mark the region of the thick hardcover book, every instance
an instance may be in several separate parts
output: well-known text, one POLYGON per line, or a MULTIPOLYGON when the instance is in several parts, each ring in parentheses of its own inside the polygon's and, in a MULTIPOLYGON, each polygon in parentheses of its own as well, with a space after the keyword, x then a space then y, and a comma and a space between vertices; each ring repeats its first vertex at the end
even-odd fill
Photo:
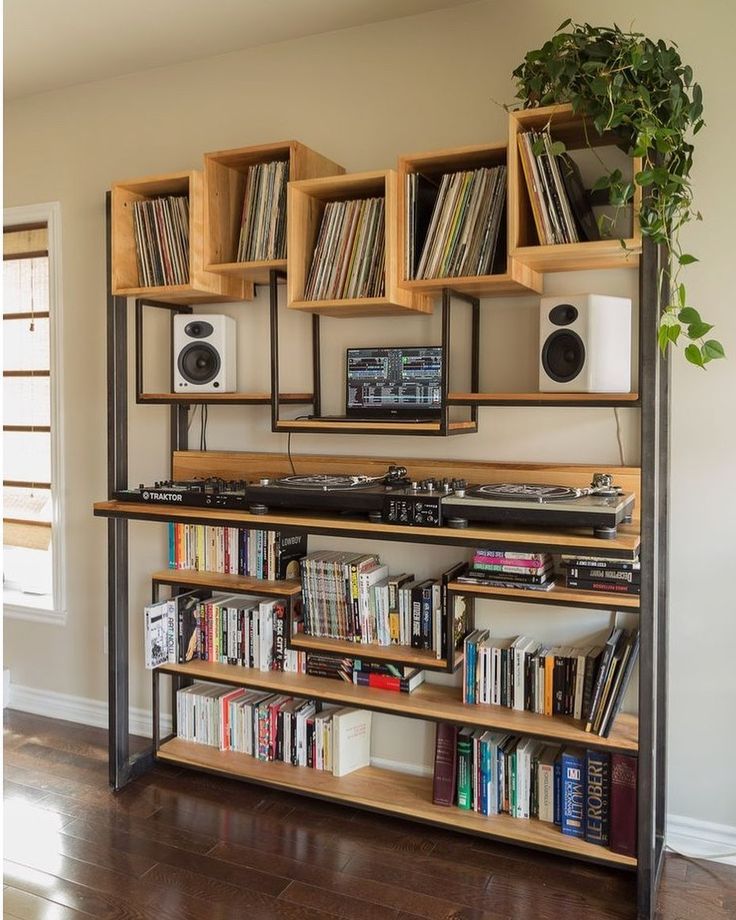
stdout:
POLYGON ((601 657, 600 663, 596 677, 588 719, 585 730, 589 732, 593 730, 593 722, 601 703, 610 665, 619 644, 623 639, 625 634, 622 628, 616 626, 611 632, 605 644, 601 657))
POLYGON ((580 557, 562 554, 561 559, 563 566, 571 566, 596 569, 607 569, 631 572, 639 572, 641 566, 640 561, 629 561, 612 558, 602 557, 580 557))
POLYGON ((275 547, 275 571, 272 577, 278 580, 290 578, 299 578, 299 561, 307 554, 308 534, 296 534, 285 532, 277 532, 275 547))
POLYGON ((610 790, 610 755, 606 752, 587 750, 585 771, 586 781, 586 790, 585 839, 592 843, 604 846, 608 846, 609 830, 610 790))
POLYGON ((611 758, 610 821, 609 846, 616 853, 635 857, 637 852, 637 757, 621 753, 612 753, 611 758))
POLYGON ((566 586, 582 590, 597 592, 602 592, 631 595, 640 596, 640 585, 626 582, 612 581, 604 581, 595 579, 581 578, 573 578, 568 575, 565 580, 566 586))
POLYGON ((596 581, 637 584, 640 584, 641 578, 641 574, 640 570, 627 570, 603 568, 594 568, 571 565, 567 565, 566 572, 567 577, 575 579, 584 580, 588 579, 596 581))
POLYGON ((425 672, 417 669, 410 677, 405 678, 359 671, 353 671, 353 683, 360 686, 367 686, 376 689, 382 689, 405 693, 411 693, 424 682, 425 672))
POLYGON ((438 723, 436 729, 435 753, 433 783, 433 803, 438 805, 451 806, 455 799, 457 776, 457 745, 458 727, 447 723, 438 723))
POLYGON ((210 596, 211 592, 205 589, 199 589, 176 596, 178 631, 178 663, 185 663, 194 659, 199 645, 199 604, 201 600, 210 596))
POLYGON ((583 690, 582 712, 581 717, 584 721, 589 718, 593 695, 595 682, 599 667, 603 650, 602 646, 597 646, 587 651, 585 662, 585 670, 583 690))
POLYGON ((433 581, 428 581, 423 585, 422 592, 421 623, 421 649, 432 649, 433 629, 432 591, 433 581))
POLYGON ((599 731, 600 736, 608 737, 621 706, 638 658, 640 643, 639 631, 635 630, 628 639, 627 646, 622 660, 621 667, 614 681, 614 685, 606 707, 599 731))
POLYGON ((585 754, 582 749, 572 748, 565 748, 562 753, 561 823, 562 833, 570 836, 583 837, 585 832, 585 754))
POLYGON ((463 729, 457 735, 457 803, 459 808, 470 809, 472 804, 473 785, 472 780, 472 733, 470 729, 463 729))
POLYGON ((554 761, 554 765, 553 780, 554 784, 553 791, 553 823, 561 827, 562 821, 562 752, 559 752, 554 761))

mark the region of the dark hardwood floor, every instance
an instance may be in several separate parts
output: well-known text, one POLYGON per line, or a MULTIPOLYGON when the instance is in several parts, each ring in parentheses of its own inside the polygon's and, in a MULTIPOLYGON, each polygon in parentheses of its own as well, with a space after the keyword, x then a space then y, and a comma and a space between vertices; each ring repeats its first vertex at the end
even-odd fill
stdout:
MULTIPOLYGON (((616 920, 634 917, 634 883, 631 875, 471 838, 444 831, 162 765, 115 797, 108 789, 106 731, 6 710, 5 715, 5 813, 4 916, 9 920, 83 920, 88 916, 113 920, 219 920, 223 918, 322 920, 335 917, 380 920, 506 920, 616 920)), ((736 868, 668 856, 659 901, 658 920, 723 920, 736 917, 736 868)))

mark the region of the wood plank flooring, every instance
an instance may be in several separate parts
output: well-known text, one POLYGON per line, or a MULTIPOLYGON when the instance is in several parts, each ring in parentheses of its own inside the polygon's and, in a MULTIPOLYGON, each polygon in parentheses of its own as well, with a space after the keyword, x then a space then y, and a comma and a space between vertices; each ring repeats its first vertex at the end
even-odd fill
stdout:
MULTIPOLYGON (((107 733, 103 730, 5 710, 5 811, 4 916, 9 920, 149 920, 246 920, 328 920, 335 917, 362 920, 626 920, 634 917, 634 880, 629 874, 479 840, 436 829, 162 765, 115 797, 107 786, 107 733)), ((724 920, 736 917, 736 868, 667 856, 656 920, 724 920)))

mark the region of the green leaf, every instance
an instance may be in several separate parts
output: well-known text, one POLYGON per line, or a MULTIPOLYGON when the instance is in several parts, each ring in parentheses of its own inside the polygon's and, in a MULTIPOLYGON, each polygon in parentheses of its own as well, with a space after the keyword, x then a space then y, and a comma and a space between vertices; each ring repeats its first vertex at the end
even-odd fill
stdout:
POLYGON ((701 338, 713 328, 712 324, 710 324, 703 322, 697 322, 695 323, 691 323, 688 327, 688 337, 692 339, 697 339, 701 338))
POLYGON ((678 259, 680 265, 686 265, 694 263, 699 261, 695 256, 688 254, 681 254, 678 259))
POLYGON ((691 307, 685 307, 678 313, 678 320, 686 325, 702 322, 698 311, 691 307))
POLYGON ((725 352, 721 343, 716 340, 708 340, 703 344, 702 349, 703 354, 707 354, 712 359, 725 358, 725 352))
POLYGON ((669 337, 668 326, 660 326, 658 333, 658 342, 660 350, 663 354, 666 350, 668 344, 670 340, 669 337))
POLYGON ((684 351, 687 361, 702 368, 705 363, 699 347, 694 344, 689 344, 684 351))
POLYGON ((668 337, 670 341, 674 344, 676 344, 678 339, 681 332, 681 326, 676 323, 665 327, 668 333, 668 337))
POLYGON ((564 143, 560 141, 553 141, 550 146, 550 153, 554 156, 559 156, 566 152, 566 147, 564 143))
POLYGON ((650 169, 638 172, 635 176, 635 180, 640 186, 645 187, 651 185, 654 181, 654 171, 650 169))
POLYGON ((611 183, 610 177, 607 175, 603 175, 596 180, 592 187, 593 191, 603 190, 609 188, 611 183))
POLYGON ((686 303, 686 291, 685 286, 682 282, 678 287, 678 298, 680 306, 684 307, 686 303))
POLYGON ((572 23, 572 18, 568 18, 562 22, 555 31, 556 32, 560 32, 572 23))

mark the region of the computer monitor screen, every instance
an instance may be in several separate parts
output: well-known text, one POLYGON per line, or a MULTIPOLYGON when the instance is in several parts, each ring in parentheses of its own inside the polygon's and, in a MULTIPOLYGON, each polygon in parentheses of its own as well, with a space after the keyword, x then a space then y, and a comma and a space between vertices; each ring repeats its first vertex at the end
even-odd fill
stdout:
POLYGON ((347 415, 367 415, 379 417, 397 417, 436 418, 440 416, 442 405, 442 369, 443 355, 441 346, 352 348, 347 350, 347 394, 346 403, 347 415))

